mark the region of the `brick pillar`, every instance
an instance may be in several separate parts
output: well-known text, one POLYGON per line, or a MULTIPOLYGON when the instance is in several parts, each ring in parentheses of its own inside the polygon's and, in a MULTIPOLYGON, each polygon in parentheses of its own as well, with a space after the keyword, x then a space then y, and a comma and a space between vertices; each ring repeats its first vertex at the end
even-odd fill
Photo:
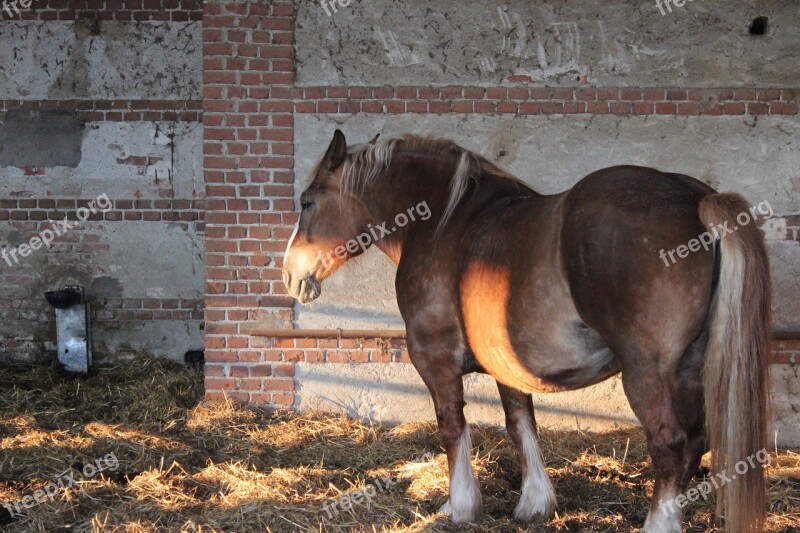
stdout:
POLYGON ((291 300, 281 288, 280 260, 297 219, 293 198, 293 128, 292 99, 294 95, 293 4, 274 2, 207 1, 204 5, 203 23, 204 123, 204 162, 207 197, 205 254, 206 304, 205 325, 206 397, 219 398, 224 392, 233 398, 254 403, 288 407, 294 403, 294 364, 283 361, 281 350, 272 349, 273 340, 249 336, 249 328, 255 323, 282 325, 292 321, 291 300))

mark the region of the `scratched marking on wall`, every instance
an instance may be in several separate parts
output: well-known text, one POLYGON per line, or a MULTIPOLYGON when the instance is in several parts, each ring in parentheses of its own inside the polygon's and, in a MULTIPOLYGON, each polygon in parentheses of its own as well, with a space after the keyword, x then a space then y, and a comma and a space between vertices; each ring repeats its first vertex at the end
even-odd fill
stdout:
POLYGON ((389 29, 385 31, 380 28, 375 28, 375 32, 379 40, 381 41, 386 52, 391 66, 396 67, 403 67, 412 65, 422 63, 417 54, 413 53, 408 46, 400 44, 395 33, 389 29))
MULTIPOLYGON (((590 68, 579 64, 581 48, 580 31, 577 22, 558 22, 548 23, 538 30, 534 27, 537 22, 525 23, 519 13, 509 12, 508 8, 498 6, 497 11, 500 22, 501 39, 499 55, 523 60, 519 67, 510 74, 522 80, 542 81, 572 74, 577 80, 587 81, 590 68), (532 69, 525 66, 533 63, 532 69)), ((493 56, 484 56, 478 59, 482 71, 495 72, 496 62, 493 56)))

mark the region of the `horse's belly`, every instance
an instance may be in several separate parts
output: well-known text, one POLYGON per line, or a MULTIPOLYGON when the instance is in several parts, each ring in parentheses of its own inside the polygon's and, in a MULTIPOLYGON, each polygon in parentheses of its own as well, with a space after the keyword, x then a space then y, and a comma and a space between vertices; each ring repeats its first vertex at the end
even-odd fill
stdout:
POLYGON ((484 266, 468 268, 462 280, 461 299, 465 329, 470 347, 476 359, 485 370, 502 384, 527 392, 553 392, 581 388, 603 380, 619 371, 618 365, 611 351, 596 332, 583 326, 572 305, 557 305, 544 309, 529 305, 530 315, 520 317, 509 312, 511 298, 526 297, 512 292, 509 273, 501 267, 484 266))
POLYGON ((606 347, 590 352, 577 349, 571 350, 566 346, 554 346, 523 349, 516 348, 479 337, 470 338, 470 345, 479 364, 491 375, 500 382, 519 390, 527 392, 554 392, 578 389, 597 383, 619 372, 618 363, 610 349, 606 347))

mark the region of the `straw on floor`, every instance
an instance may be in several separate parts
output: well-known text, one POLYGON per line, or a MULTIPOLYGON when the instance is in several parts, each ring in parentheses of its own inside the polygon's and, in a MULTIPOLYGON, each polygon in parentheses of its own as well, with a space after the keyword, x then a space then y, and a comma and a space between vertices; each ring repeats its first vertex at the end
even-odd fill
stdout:
MULTIPOLYGON (((634 531, 644 522, 652 489, 652 475, 641 430, 634 428, 600 434, 543 430, 540 435, 546 463, 559 497, 559 510, 555 519, 525 527, 509 518, 519 496, 520 474, 518 459, 502 428, 473 427, 474 463, 481 485, 485 510, 481 522, 464 527, 452 526, 437 510, 447 498, 447 463, 432 421, 384 428, 324 413, 270 412, 229 402, 203 403, 202 372, 142 355, 81 380, 64 376, 54 368, 0 368, 0 505, 0 528, 4 531, 248 532, 331 531, 443 532, 594 531, 634 531), (48 490, 52 496, 18 514, 13 502, 35 502, 36 490, 48 490), (116 467, 101 460, 111 455, 117 460, 116 467)), ((800 531, 800 453, 771 450, 768 531, 800 531)), ((689 504, 685 511, 689 531, 715 531, 712 501, 689 504)))

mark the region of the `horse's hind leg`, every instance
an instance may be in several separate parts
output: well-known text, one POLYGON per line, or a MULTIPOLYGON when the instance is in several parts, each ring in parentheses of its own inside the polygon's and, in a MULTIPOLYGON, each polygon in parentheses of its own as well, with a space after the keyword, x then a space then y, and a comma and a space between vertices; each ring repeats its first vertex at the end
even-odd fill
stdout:
MULTIPOLYGON (((663 365, 666 356, 655 355, 639 357, 638 364, 623 369, 622 378, 624 389, 632 409, 644 428, 655 475, 655 486, 649 512, 642 531, 646 533, 681 533, 681 509, 674 500, 681 492, 681 483, 684 476, 684 453, 688 440, 688 435, 681 423, 675 408, 676 400, 673 381, 675 365, 663 365)), ((677 360, 681 355, 676 355, 673 360, 677 360)))
MULTIPOLYGON (((647 533, 681 532, 681 507, 676 500, 677 496, 685 492, 700 464, 702 456, 707 450, 703 401, 702 372, 706 342, 704 334, 685 350, 676 365, 666 365, 671 370, 665 370, 660 374, 656 371, 643 377, 640 369, 623 374, 623 384, 633 409, 646 431, 648 445, 655 471, 655 486, 651 507, 643 531, 647 533)), ((701 490, 700 495, 707 497, 701 490)))
MULTIPOLYGON (((649 448, 655 471, 655 486, 651 507, 643 531, 647 533, 681 532, 681 507, 676 500, 677 495, 685 493, 707 449, 703 400, 702 373, 707 339, 702 335, 683 352, 676 364, 667 364, 660 368, 667 368, 660 373, 654 368, 644 376, 641 368, 623 375, 623 384, 634 411, 645 428, 649 448)), ((700 495, 707 497, 701 490, 700 495)))
POLYGON ((538 442, 538 437, 531 395, 506 386, 498 382, 497 384, 505 414, 507 431, 516 446, 522 460, 522 473, 523 477, 520 500, 514 511, 514 519, 529 523, 537 514, 549 519, 556 509, 556 499, 554 490, 544 466, 538 442))
POLYGON ((681 360, 676 371, 675 384, 675 408, 680 424, 688 434, 683 455, 683 471, 680 483, 680 490, 685 491, 697 471, 703 455, 708 449, 705 428, 705 417, 703 387, 703 367, 707 342, 707 338, 705 333, 688 347, 681 360))

